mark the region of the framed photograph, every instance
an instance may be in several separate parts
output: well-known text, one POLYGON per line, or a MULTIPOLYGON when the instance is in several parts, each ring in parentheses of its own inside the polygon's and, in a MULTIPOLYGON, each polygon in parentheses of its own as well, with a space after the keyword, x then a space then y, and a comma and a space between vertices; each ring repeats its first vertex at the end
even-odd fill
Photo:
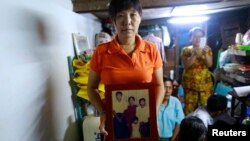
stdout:
POLYGON ((72 33, 73 42, 77 56, 84 54, 84 52, 90 50, 91 48, 89 44, 89 42, 87 36, 83 35, 79 33, 72 33))
POLYGON ((106 140, 109 141, 153 141, 158 139, 157 126, 156 111, 155 94, 154 85, 151 83, 144 83, 140 84, 128 84, 110 85, 106 85, 105 88, 106 112, 106 127, 105 127, 108 132, 108 136, 106 136, 106 140))

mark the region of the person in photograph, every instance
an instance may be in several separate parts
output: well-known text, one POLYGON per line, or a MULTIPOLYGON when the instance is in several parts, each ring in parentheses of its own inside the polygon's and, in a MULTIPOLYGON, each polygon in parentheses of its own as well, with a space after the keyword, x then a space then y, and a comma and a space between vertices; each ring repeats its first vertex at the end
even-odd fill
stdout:
POLYGON ((212 59, 213 55, 212 51, 210 47, 206 45, 204 47, 200 47, 200 39, 205 36, 205 31, 201 28, 199 27, 195 27, 190 30, 190 36, 192 45, 187 47, 184 47, 181 54, 181 59, 183 64, 184 70, 182 76, 182 85, 184 89, 185 96, 184 97, 185 106, 184 107, 184 111, 186 115, 191 112, 192 112, 200 105, 204 106, 205 105, 208 98, 212 93, 213 81, 212 83, 211 72, 210 74, 209 69, 213 64, 212 59))
POLYGON ((139 105, 136 109, 136 115, 139 119, 139 122, 142 123, 148 122, 149 114, 150 116, 149 109, 149 108, 146 103, 146 99, 144 98, 140 98, 139 101, 139 105))
POLYGON ((179 134, 178 137, 178 141, 206 141, 207 129, 204 124, 200 118, 193 116, 189 116, 191 117, 186 117, 181 121, 179 134))
POLYGON ((146 103, 146 99, 144 98, 140 98, 139 101, 139 105, 136 109, 136 115, 139 119, 140 129, 141 136, 143 137, 147 136, 145 132, 146 129, 147 131, 145 124, 150 121, 148 121, 150 113, 149 112, 149 108, 146 103))
POLYGON ((115 100, 113 102, 113 113, 114 117, 113 115, 114 130, 114 134, 117 139, 128 138, 128 130, 126 120, 124 115, 124 111, 127 107, 127 103, 123 100, 123 93, 121 91, 117 91, 115 94, 115 100))
POLYGON ((100 114, 101 118, 100 126, 100 130, 104 135, 108 135, 108 133, 105 129, 106 112, 104 100, 102 101, 98 93, 98 86, 100 82, 105 85, 110 84, 124 84, 147 83, 153 83, 155 87, 156 105, 151 105, 158 111, 162 100, 164 96, 164 90, 162 77, 163 77, 162 65, 162 60, 158 49, 155 44, 143 40, 138 33, 138 29, 140 25, 142 17, 142 9, 141 4, 139 0, 111 0, 109 4, 109 13, 116 30, 117 34, 112 41, 102 44, 98 45, 95 49, 90 62, 90 68, 88 80, 88 95, 91 103, 93 104, 100 114))
POLYGON ((160 110, 158 115, 159 133, 160 133, 159 136, 160 137, 159 141, 175 141, 179 132, 180 124, 183 118, 184 118, 184 114, 181 103, 180 103, 179 99, 173 96, 172 97, 173 89, 173 81, 169 78, 164 78, 165 96, 160 107, 160 110))
POLYGON ((113 106, 113 113, 114 115, 118 113, 122 113, 122 115, 124 111, 127 107, 127 104, 125 100, 123 100, 123 93, 121 91, 117 91, 115 94, 115 99, 112 104, 113 106))
POLYGON ((134 118, 136 115, 136 110, 137 106, 135 102, 135 98, 134 96, 130 96, 128 99, 128 104, 127 108, 124 112, 125 117, 126 121, 129 134, 129 136, 131 136, 132 126, 133 120, 134 122, 134 118))
POLYGON ((141 138, 141 135, 139 130, 140 126, 138 117, 135 116, 133 120, 132 127, 131 139, 132 138, 141 138))

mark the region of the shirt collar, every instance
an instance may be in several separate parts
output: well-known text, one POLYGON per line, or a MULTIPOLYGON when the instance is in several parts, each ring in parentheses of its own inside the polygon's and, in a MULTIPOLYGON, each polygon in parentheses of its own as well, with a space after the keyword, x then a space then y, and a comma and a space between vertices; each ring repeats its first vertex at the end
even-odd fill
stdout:
MULTIPOLYGON (((120 52, 122 50, 122 46, 121 46, 118 41, 118 37, 116 34, 116 36, 110 43, 111 45, 109 46, 107 51, 109 52, 107 53, 111 53, 109 54, 120 52)), ((138 35, 135 36, 136 40, 136 51, 138 50, 142 52, 146 52, 145 43, 143 39, 138 35)))

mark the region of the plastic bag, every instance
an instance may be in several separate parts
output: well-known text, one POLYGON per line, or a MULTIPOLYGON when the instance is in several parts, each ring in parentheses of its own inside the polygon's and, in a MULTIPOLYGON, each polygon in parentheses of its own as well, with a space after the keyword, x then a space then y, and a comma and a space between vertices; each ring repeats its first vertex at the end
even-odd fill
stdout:
POLYGON ((250 45, 250 29, 244 34, 243 39, 243 45, 250 45))

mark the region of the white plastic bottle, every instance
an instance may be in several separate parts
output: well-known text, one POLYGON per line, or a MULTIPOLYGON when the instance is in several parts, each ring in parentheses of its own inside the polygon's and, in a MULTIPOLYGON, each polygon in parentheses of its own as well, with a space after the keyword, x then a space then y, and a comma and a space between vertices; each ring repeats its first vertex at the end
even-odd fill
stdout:
POLYGON ((174 80, 174 70, 170 70, 170 79, 173 80, 174 80))
POLYGON ((99 117, 92 115, 87 115, 89 116, 85 116, 83 122, 83 131, 84 141, 101 141, 101 136, 99 128, 100 121, 100 117, 99 117))

